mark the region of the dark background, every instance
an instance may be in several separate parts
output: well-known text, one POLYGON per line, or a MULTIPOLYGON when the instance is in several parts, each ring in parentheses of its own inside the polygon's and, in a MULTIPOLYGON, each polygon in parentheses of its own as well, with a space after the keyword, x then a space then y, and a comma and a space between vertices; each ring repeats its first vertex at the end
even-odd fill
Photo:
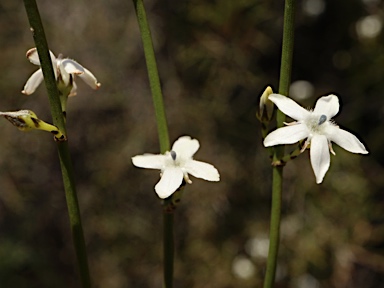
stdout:
MULTIPOLYGON (((182 202, 175 214, 176 257, 175 262, 175 287, 223 288, 236 287, 261 287, 266 262, 265 249, 269 226, 271 171, 269 158, 262 145, 259 123, 255 117, 259 96, 268 84, 278 90, 284 1, 240 0, 223 0, 159 1, 145 1, 153 36, 168 120, 171 142, 184 134, 199 139, 201 146, 195 158, 214 164, 220 171, 221 181, 215 184, 193 178, 193 184, 186 187, 182 202)), ((340 126, 353 132, 364 142, 370 154, 366 156, 352 154, 336 146, 329 171, 321 185, 316 184, 307 152, 285 166, 282 229, 277 281, 280 287, 314 288, 321 287, 384 287, 383 143, 384 39, 383 26, 384 2, 379 0, 307 0, 297 2, 296 27, 291 96, 305 107, 313 107, 317 97, 334 93, 340 97, 341 111, 335 120, 340 126)), ((50 48, 56 55, 73 58, 93 72, 103 86, 95 92, 78 79, 78 95, 68 100, 67 123, 92 278, 95 287, 119 288, 124 287, 162 287, 162 254, 161 205, 153 189, 159 178, 159 172, 134 168, 130 158, 138 154, 159 152, 157 131, 140 36, 132 2, 112 0, 55 1, 41 0, 39 6, 50 48)), ((0 287, 80 287, 78 277, 56 148, 49 133, 38 132, 22 133, 0 118, 0 287)), ((43 84, 33 95, 25 96, 20 93, 27 79, 38 68, 25 59, 25 52, 34 45, 22 1, 0 1, 0 111, 31 109, 42 119, 51 122, 47 95, 43 84)))

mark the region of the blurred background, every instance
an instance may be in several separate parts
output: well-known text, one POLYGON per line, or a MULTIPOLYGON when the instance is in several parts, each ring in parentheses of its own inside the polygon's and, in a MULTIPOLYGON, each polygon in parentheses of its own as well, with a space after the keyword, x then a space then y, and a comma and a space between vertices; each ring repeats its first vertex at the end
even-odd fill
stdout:
MULTIPOLYGON (((175 216, 175 287, 223 288, 238 287, 262 287, 268 243, 271 173, 270 162, 260 136, 260 124, 255 117, 259 97, 268 84, 278 90, 284 1, 246 0, 210 0, 170 1, 146 0, 145 4, 152 31, 167 113, 171 142, 184 134, 199 139, 201 147, 194 158, 214 164, 221 172, 221 182, 211 183, 196 179, 186 189, 175 216)), ((384 154, 383 150, 384 74, 384 35, 383 26, 384 4, 382 0, 297 0, 296 29, 291 96, 304 107, 313 107, 317 97, 334 93, 340 97, 341 111, 334 121, 360 138, 371 154, 363 156, 350 153, 336 146, 330 169, 321 185, 316 185, 307 151, 285 166, 282 230, 276 287, 319 288, 384 287, 384 154)), ((162 286, 162 206, 153 189, 159 178, 159 172, 135 168, 130 158, 138 154, 159 152, 158 137, 141 41, 132 1, 73 0, 63 1, 38 0, 39 6, 50 48, 53 52, 76 60, 94 73, 103 86, 96 92, 78 80, 78 95, 69 100, 67 114, 69 141, 75 169, 79 200, 94 287, 118 288, 122 287, 155 288, 162 286)), ((0 118, 0 287, 80 287, 78 277, 56 147, 49 133, 38 132, 22 133, 5 120, 0 118)), ((22 1, 0 1, 1 111, 32 109, 41 119, 51 122, 48 100, 44 84, 28 97, 20 93, 27 79, 37 68, 26 59, 25 52, 34 45, 22 1)))

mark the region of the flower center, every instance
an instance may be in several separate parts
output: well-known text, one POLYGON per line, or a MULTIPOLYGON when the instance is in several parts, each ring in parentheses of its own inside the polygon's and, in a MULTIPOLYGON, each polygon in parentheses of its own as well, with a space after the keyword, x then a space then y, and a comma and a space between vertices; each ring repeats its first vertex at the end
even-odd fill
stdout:
POLYGON ((326 115, 321 115, 319 119, 318 124, 319 125, 323 124, 327 119, 326 115))
POLYGON ((171 156, 174 161, 176 160, 176 152, 172 150, 173 151, 170 151, 171 156))
POLYGON ((167 152, 168 157, 167 158, 166 162, 168 166, 177 167, 178 167, 182 169, 185 164, 187 160, 185 157, 183 157, 182 153, 171 150, 172 151, 167 152))
POLYGON ((310 133, 320 134, 324 134, 326 129, 328 125, 325 125, 329 122, 327 116, 323 114, 319 115, 320 114, 310 114, 304 121, 304 123, 307 127, 309 129, 310 133))

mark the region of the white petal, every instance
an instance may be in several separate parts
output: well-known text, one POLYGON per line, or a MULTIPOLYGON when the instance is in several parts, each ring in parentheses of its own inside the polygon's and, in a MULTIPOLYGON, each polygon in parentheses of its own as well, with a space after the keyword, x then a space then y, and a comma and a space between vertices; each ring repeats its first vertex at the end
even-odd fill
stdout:
POLYGON ((156 192, 160 198, 164 199, 168 197, 174 193, 181 185, 183 180, 183 173, 181 169, 176 167, 170 167, 163 171, 163 173, 160 180, 155 187, 156 192))
POLYGON ((308 116, 310 112, 296 103, 296 102, 289 98, 285 96, 278 94, 271 94, 268 99, 275 103, 275 104, 283 113, 296 120, 302 120, 308 116))
POLYGON ((157 154, 159 155, 151 154, 146 154, 142 155, 139 155, 132 157, 132 162, 135 166, 143 168, 153 169, 157 169, 161 170, 165 168, 166 159, 166 155, 157 154))
POLYGON ((40 65, 40 61, 38 55, 37 50, 36 48, 32 48, 28 50, 26 54, 27 59, 33 64, 36 65, 40 65))
POLYGON ((327 116, 328 121, 329 120, 335 116, 338 113, 339 109, 339 100, 337 96, 331 94, 331 95, 320 97, 317 101, 314 109, 314 113, 327 116))
POLYGON ((212 165, 204 162, 193 160, 189 160, 186 164, 183 168, 184 168, 186 172, 194 176, 195 177, 210 181, 218 181, 220 180, 220 176, 218 170, 212 165))
POLYGON ((340 128, 336 126, 332 126, 327 129, 327 133, 328 139, 348 151, 354 153, 368 154, 368 152, 364 146, 358 139, 358 138, 351 133, 340 128))
POLYGON ((69 97, 76 96, 77 94, 77 86, 76 82, 73 81, 72 84, 73 86, 71 90, 69 95, 68 95, 69 97))
POLYGON ((88 85, 92 88, 94 89, 98 89, 101 85, 102 84, 98 83, 96 77, 87 69, 75 61, 71 59, 63 59, 62 62, 67 72, 71 74, 77 75, 88 85))
POLYGON ((292 144, 304 139, 308 137, 309 136, 309 132, 305 124, 299 124, 279 128, 268 134, 264 140, 263 144, 266 147, 283 144, 292 144))
POLYGON ((96 77, 88 70, 89 69, 84 68, 84 73, 79 75, 80 78, 88 85, 92 88, 96 90, 97 89, 102 85, 97 81, 96 77))
POLYGON ((57 60, 54 54, 50 51, 49 51, 50 53, 51 61, 54 68, 53 71, 54 69, 55 74, 55 78, 57 78, 56 71, 56 69, 55 69, 57 66, 57 60))
POLYGON ((33 93, 41 83, 43 80, 43 74, 41 69, 38 69, 37 71, 33 73, 27 81, 22 92, 24 94, 29 95, 33 93))
POLYGON ((311 164, 316 178, 316 183, 318 184, 322 182, 325 175, 329 168, 330 164, 330 156, 328 142, 327 137, 323 135, 314 135, 311 140, 310 153, 311 164))
POLYGON ((84 67, 75 61, 71 59, 62 59, 61 62, 67 72, 71 74, 80 74, 84 73, 84 67))
POLYGON ((172 146, 172 150, 176 152, 177 157, 179 156, 186 159, 190 158, 196 153, 199 148, 199 142, 197 139, 193 139, 192 140, 190 136, 183 136, 176 140, 172 146))
POLYGON ((68 86, 70 82, 70 77, 71 77, 69 73, 66 70, 62 62, 63 61, 58 61, 58 68, 60 72, 61 78, 63 81, 66 87, 67 86, 68 86))
MULTIPOLYGON (((26 56, 31 63, 40 66, 40 62, 38 54, 36 48, 32 48, 27 51, 26 56)), ((54 68, 55 66, 56 68, 56 58, 54 54, 50 51, 49 50, 51 59, 54 68)))

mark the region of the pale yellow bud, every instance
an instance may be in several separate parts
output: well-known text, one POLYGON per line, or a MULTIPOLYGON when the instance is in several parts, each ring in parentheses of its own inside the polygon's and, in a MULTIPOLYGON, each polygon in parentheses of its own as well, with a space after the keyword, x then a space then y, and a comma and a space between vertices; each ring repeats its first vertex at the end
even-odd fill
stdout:
POLYGON ((260 98, 259 106, 259 110, 257 113, 257 117, 258 117, 260 121, 270 121, 272 118, 273 114, 274 106, 273 102, 269 100, 269 96, 273 93, 272 89, 269 85, 263 93, 260 98))
POLYGON ((45 122, 39 119, 33 111, 29 110, 19 110, 21 111, 7 112, 0 112, 0 116, 4 117, 21 131, 29 131, 35 129, 47 131, 53 134, 56 141, 65 141, 66 139, 65 135, 55 126, 51 124, 45 122))

